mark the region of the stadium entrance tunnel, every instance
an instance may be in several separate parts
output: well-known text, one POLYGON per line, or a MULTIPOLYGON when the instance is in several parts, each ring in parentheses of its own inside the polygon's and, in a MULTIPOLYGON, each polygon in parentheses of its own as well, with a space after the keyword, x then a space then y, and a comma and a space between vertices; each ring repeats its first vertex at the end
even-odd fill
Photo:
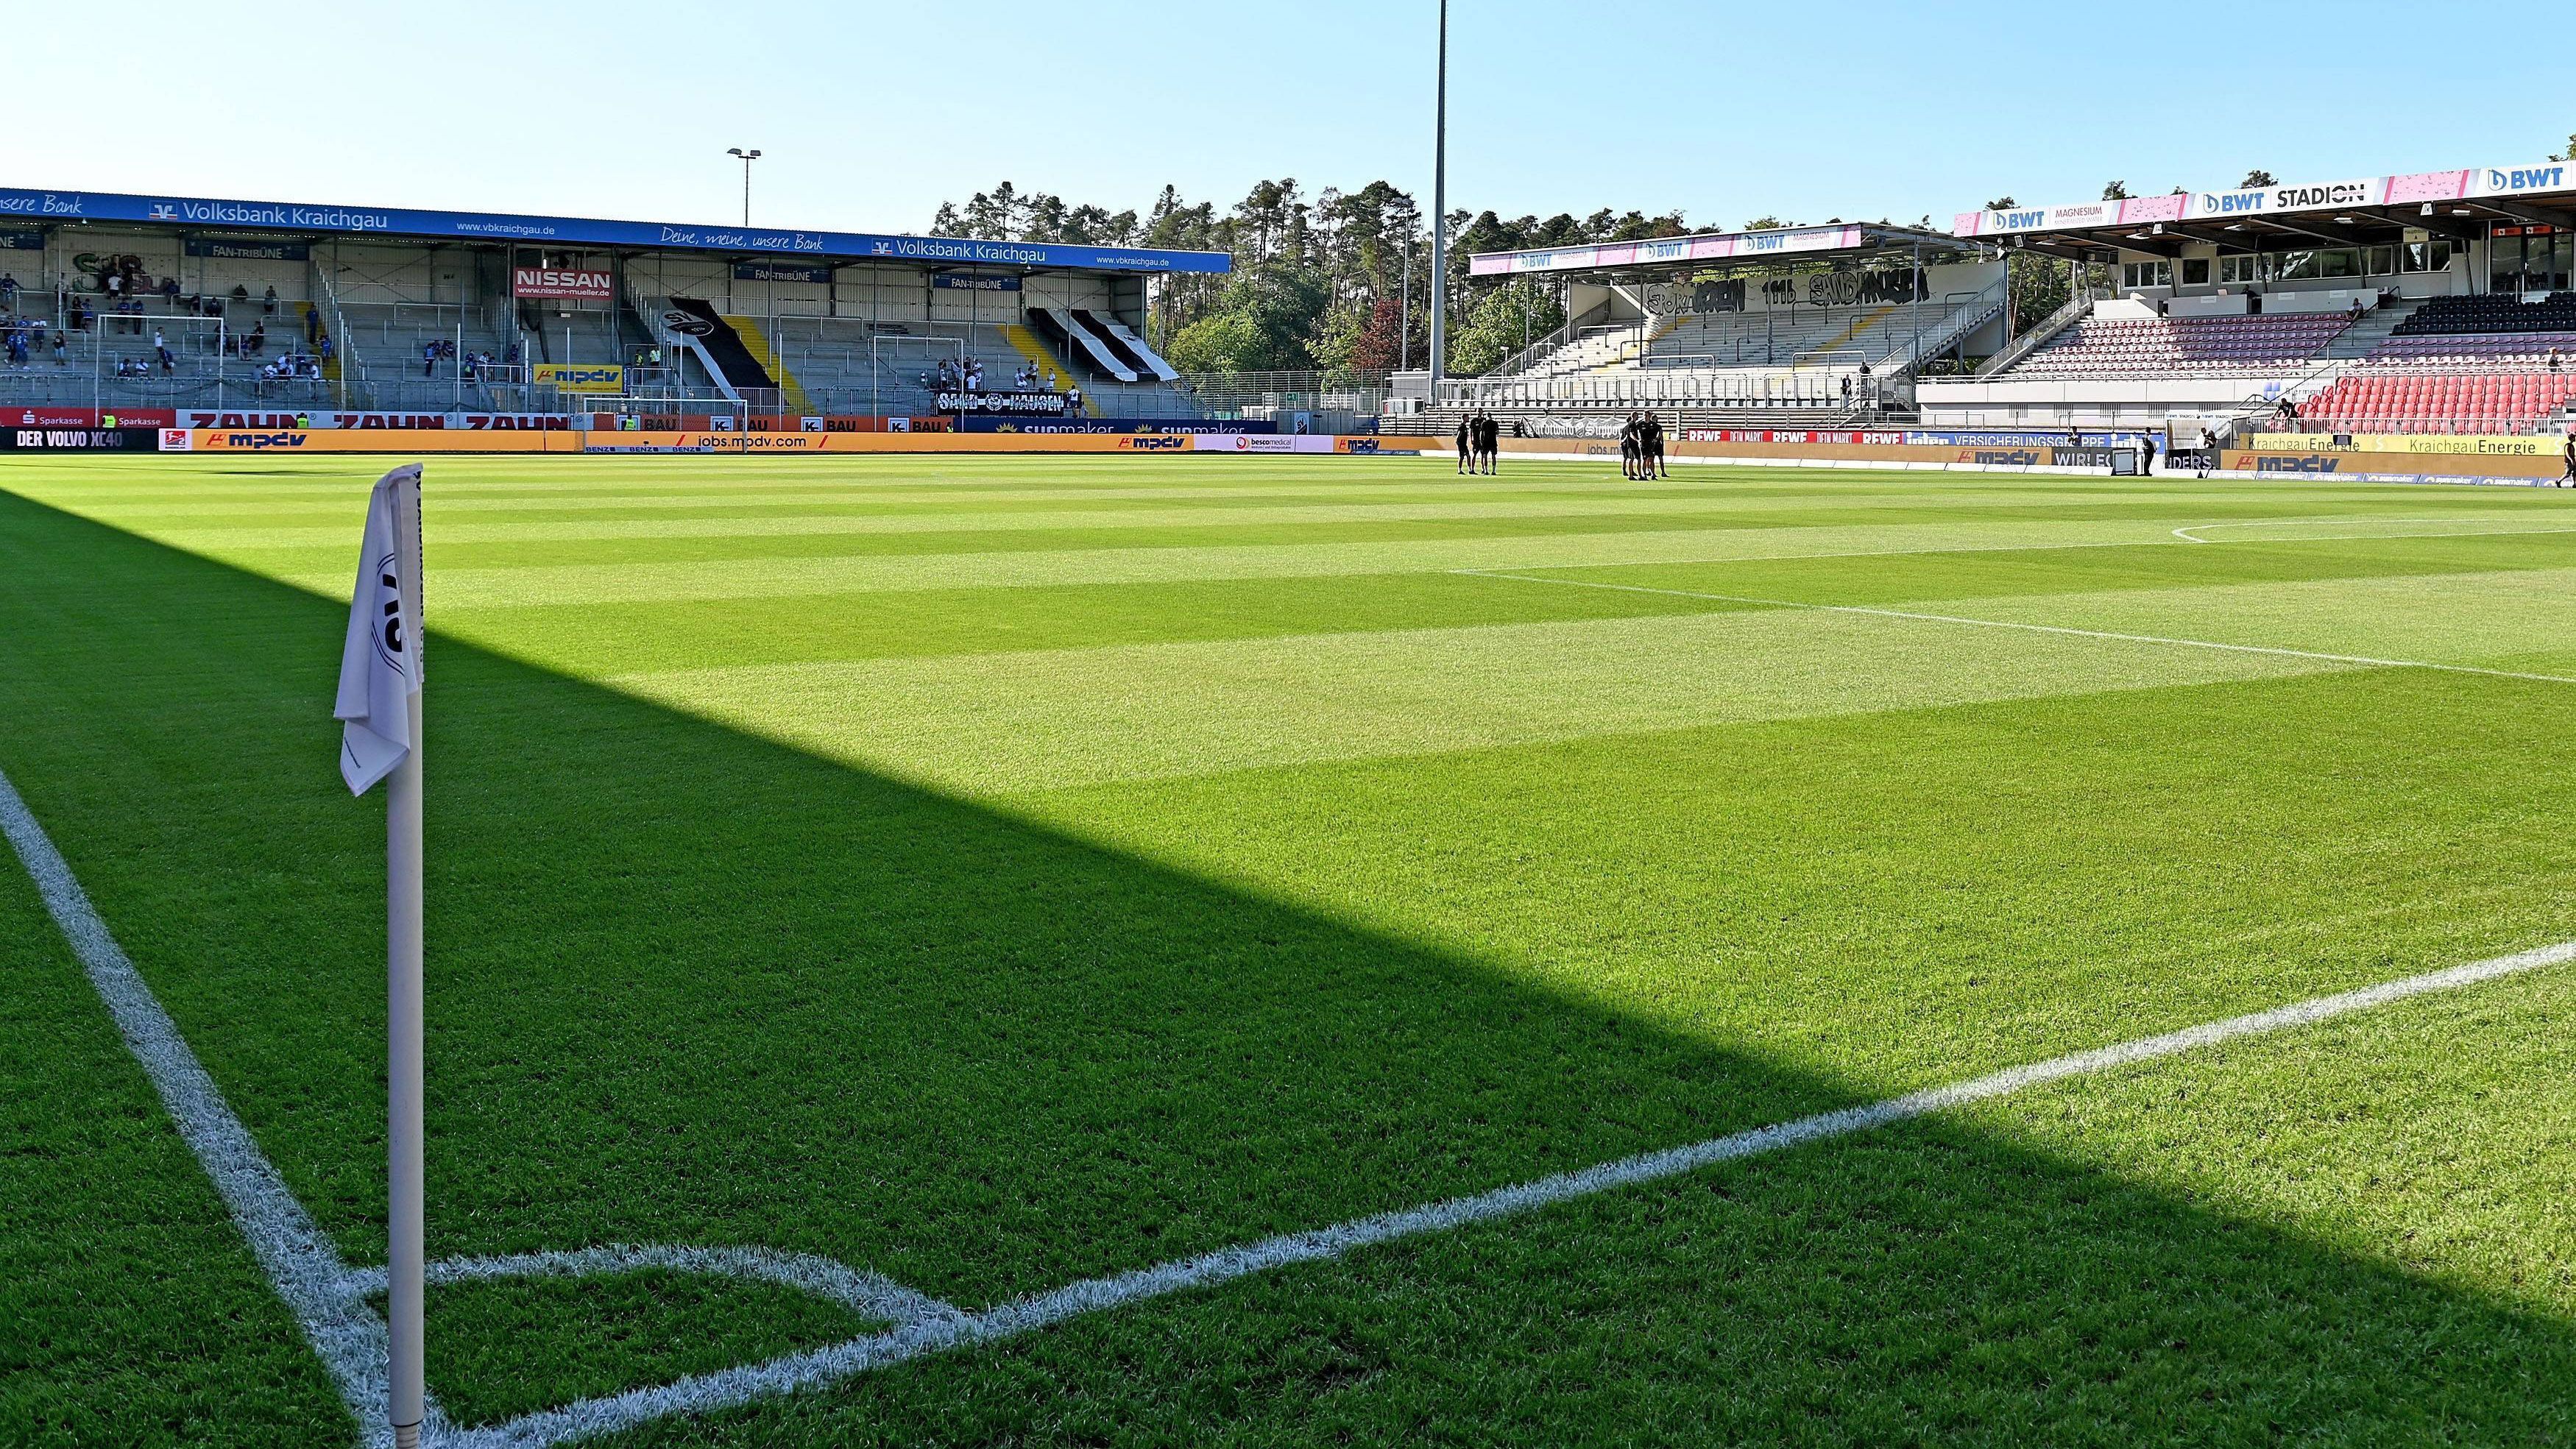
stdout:
MULTIPOLYGON (((429 716, 430 1255, 458 1267, 431 1300, 432 1342, 515 1322, 507 1287, 595 1273, 733 1273, 913 1328, 1089 1279, 1872 1100, 1883 1093, 1613 1014, 1483 965, 434 636, 429 716)), ((2378 1263, 1981 1121, 1945 1117, 1153 1302, 755 1402, 649 1442, 842 1443, 854 1423, 892 1438, 1205 1440, 1230 1430, 1384 1438, 1450 1421, 1535 1440, 1583 1438, 1614 1407, 1646 1437, 1752 1438, 1792 1421, 1831 1441, 1986 1435, 2077 1442, 2270 1434, 2285 1420, 2351 1439, 2451 1426, 2536 1443, 2566 1422, 2529 1384, 2576 1382, 2576 1333, 2565 1323, 2378 1263)), ((380 806, 351 804, 332 772, 329 700, 345 606, 0 491, 0 766, 10 774, 260 1146, 352 1265, 380 1260, 383 1156, 380 806)), ((154 1281, 242 1261, 211 1192, 170 1195, 154 1275, 126 1285, 116 1333, 46 1336, 33 1366, 61 1413, 112 1417, 110 1362, 171 1353, 234 1354, 150 1313, 154 1281)), ((703 1370, 646 1354, 606 1385, 534 1344, 432 1391, 514 1409, 703 1370)), ((216 1378, 187 1409, 210 1442, 247 1441, 282 1393, 317 1443, 347 1427, 328 1388, 216 1378)), ((77 1114, 100 1096, 149 1104, 138 1077, 72 1082, 38 1069, 15 1087, 31 1111, 77 1114)), ((33 1191, 95 1192, 74 1162, 34 1160, 33 1191)), ((30 994, 97 1003, 60 961, 30 994)), ((292 1334, 271 1303, 242 1302, 244 1321, 292 1334)))

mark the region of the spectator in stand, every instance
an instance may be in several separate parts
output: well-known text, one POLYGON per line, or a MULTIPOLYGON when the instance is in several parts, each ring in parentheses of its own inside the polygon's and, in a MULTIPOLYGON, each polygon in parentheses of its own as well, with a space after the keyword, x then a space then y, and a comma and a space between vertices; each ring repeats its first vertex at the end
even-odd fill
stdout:
POLYGON ((67 333, 57 329, 52 336, 52 351, 56 367, 61 368, 67 366, 67 333))
POLYGON ((164 334, 157 328, 153 334, 153 342, 158 361, 165 376, 175 372, 175 363, 164 334))
POLYGON ((262 300, 263 315, 275 315, 279 300, 274 285, 265 288, 262 300))
POLYGON ((245 349, 249 354, 258 355, 264 352, 266 339, 264 322, 255 324, 245 341, 245 349))
POLYGON ((161 289, 161 293, 165 306, 174 313, 177 309, 180 295, 180 287, 177 277, 173 275, 165 278, 161 289))
POLYGON ((330 336, 325 332, 318 335, 316 344, 317 356, 317 375, 319 370, 318 364, 326 363, 335 356, 334 343, 330 336))
POLYGON ((14 310, 19 286, 13 275, 5 271, 0 271, 0 310, 14 310))
POLYGON ((2295 423, 2298 419, 2298 410, 2290 397, 2285 395, 2280 398, 2276 411, 2277 419, 2285 424, 2295 423))
POLYGON ((318 308, 308 307, 304 315, 307 346, 317 344, 322 331, 321 316, 318 308))
POLYGON ((520 364, 521 356, 520 346, 516 341, 512 341, 505 348, 503 356, 504 365, 515 368, 520 364))
POLYGON ((1067 391, 1065 410, 1068 415, 1081 415, 1084 407, 1082 390, 1077 386, 1067 391))
POLYGON ((424 342, 423 350, 424 364, 424 379, 434 378, 439 352, 438 344, 434 341, 424 342))
POLYGON ((122 273, 112 269, 105 273, 102 280, 104 289, 111 299, 121 301, 123 296, 124 280, 122 273))
POLYGON ((2559 373, 2562 369, 2562 358, 2559 348, 2554 345, 2550 348, 2546 361, 2547 370, 2552 373, 2559 373))
POLYGON ((249 296, 246 285, 237 283, 231 290, 229 294, 231 300, 235 302, 248 302, 249 296))

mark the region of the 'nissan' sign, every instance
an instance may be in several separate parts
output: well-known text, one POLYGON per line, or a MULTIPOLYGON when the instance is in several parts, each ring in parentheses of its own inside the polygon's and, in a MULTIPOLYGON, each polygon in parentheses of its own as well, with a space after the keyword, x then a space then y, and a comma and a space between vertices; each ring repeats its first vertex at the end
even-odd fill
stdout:
POLYGON ((561 299, 614 301, 614 285, 611 273, 604 270, 576 270, 545 268, 513 268, 513 294, 520 299, 561 299))

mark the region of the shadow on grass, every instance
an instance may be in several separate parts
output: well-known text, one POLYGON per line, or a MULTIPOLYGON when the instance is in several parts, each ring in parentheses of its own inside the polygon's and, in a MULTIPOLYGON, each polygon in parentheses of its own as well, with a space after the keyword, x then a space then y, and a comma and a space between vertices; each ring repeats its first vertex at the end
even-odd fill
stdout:
MULTIPOLYGON (((438 638, 429 649, 431 1255, 519 1252, 614 1242, 749 1244, 829 1256, 969 1307, 1076 1279, 1849 1104, 1851 1090, 1554 997, 1481 968, 438 638)), ((2522 1385, 2576 1377, 2576 1342, 2562 1326, 2181 1206, 2075 1166, 1936 1126, 1724 1173, 1754 1197, 1808 1196, 1750 1215, 1703 1180, 1135 1311, 711 1425, 667 1426, 646 1439, 844 1442, 859 1431, 828 1406, 863 1399, 888 1438, 1229 1441, 1338 1437, 1725 1438, 1932 1438, 1984 1423, 2076 1440, 2089 1423, 2231 1441, 2295 1432, 2300 1403, 2377 1404, 2343 1439, 2407 1439, 2438 1422, 2513 1441, 2538 1422, 2522 1385), (2159 1316, 2164 1372, 2114 1373, 2135 1324, 2159 1316), (1620 1383, 1653 1411, 1618 1434, 1599 1426, 1620 1383), (2320 1322, 2315 1302, 2367 1321, 2320 1322)), ((6 767, 287 1181, 356 1263, 382 1257, 381 805, 352 803, 336 782, 328 704, 345 608, 0 492, 0 767, 6 767)), ((596 1366, 485 1293, 433 1304, 433 1335, 517 1337, 518 1369, 479 1402, 516 1410, 529 1384, 590 1382, 596 1366)), ((585 1317, 564 1334, 618 1333, 585 1317)))

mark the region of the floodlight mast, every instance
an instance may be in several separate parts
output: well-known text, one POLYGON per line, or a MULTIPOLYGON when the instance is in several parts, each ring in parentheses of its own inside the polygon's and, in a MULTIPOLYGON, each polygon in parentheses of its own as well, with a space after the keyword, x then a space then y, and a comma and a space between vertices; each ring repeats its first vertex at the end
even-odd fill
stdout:
POLYGON ((1445 372, 1445 290, 1447 255, 1445 228, 1445 139, 1447 0, 1441 0, 1439 8, 1435 118, 1435 163, 1430 310, 1428 380, 1432 385, 1432 400, 1435 406, 1438 400, 1437 386, 1445 372))
POLYGON ((763 153, 760 149, 737 148, 728 148, 728 154, 742 160, 744 172, 743 195, 743 226, 748 230, 750 223, 751 163, 761 157, 763 153))

